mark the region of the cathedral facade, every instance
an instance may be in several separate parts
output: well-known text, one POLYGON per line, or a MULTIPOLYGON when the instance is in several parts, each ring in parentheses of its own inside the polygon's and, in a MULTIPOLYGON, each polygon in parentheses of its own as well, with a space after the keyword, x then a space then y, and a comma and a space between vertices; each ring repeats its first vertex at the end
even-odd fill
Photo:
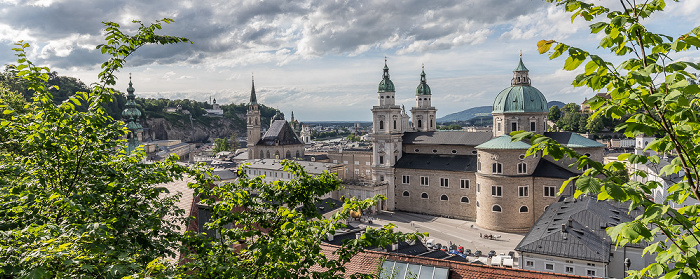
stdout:
MULTIPOLYGON (((522 141, 512 142, 508 133, 521 130, 543 134, 598 161, 603 160, 603 145, 572 132, 547 132, 546 120, 548 109, 546 98, 539 90, 532 86, 528 71, 521 58, 513 74, 510 86, 496 95, 493 105, 493 128, 491 132, 437 131, 436 108, 431 105, 432 93, 423 70, 415 93, 416 103, 409 116, 403 107, 395 103, 395 87, 390 77, 386 60, 377 94, 378 104, 371 109, 373 117, 373 132, 371 136, 373 144, 372 178, 374 187, 380 187, 387 197, 384 209, 435 215, 474 221, 482 228, 510 232, 528 232, 548 205, 556 201, 561 184, 570 177, 580 174, 581 170, 567 167, 572 161, 557 161, 539 154, 528 157, 524 156, 530 144, 522 141)), ((572 189, 565 189, 564 194, 570 193, 572 189)))

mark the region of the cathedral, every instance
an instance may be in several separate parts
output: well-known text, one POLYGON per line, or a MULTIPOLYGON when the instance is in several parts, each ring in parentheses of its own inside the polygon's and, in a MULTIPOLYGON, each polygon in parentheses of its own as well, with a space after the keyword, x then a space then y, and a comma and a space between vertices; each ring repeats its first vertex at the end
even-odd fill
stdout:
MULTIPOLYGON (((531 144, 523 141, 512 142, 508 133, 521 130, 530 131, 550 137, 567 146, 598 161, 603 160, 603 145, 571 132, 547 132, 547 121, 548 107, 546 98, 538 89, 532 86, 528 71, 521 58, 514 70, 510 85, 495 96, 492 112, 493 126, 492 132, 440 131, 436 129, 436 109, 431 103, 433 96, 423 68, 415 94, 416 103, 408 115, 403 107, 395 103, 395 86, 391 80, 386 60, 377 93, 378 104, 371 109, 373 117, 373 131, 371 135, 373 146, 371 167, 373 187, 381 189, 387 198, 384 209, 435 215, 474 221, 482 228, 510 232, 527 232, 548 206, 556 201, 561 184, 569 178, 582 172, 574 168, 569 168, 570 160, 556 161, 546 155, 524 156, 531 144)), ((571 187, 567 187, 563 194, 571 194, 571 187)))

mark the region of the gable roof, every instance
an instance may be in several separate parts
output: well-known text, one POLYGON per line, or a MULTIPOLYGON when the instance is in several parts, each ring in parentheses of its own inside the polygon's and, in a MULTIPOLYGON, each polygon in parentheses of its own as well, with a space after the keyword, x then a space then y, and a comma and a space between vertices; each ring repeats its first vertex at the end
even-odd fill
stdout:
POLYGON ((452 145, 475 146, 485 142, 492 138, 492 132, 477 132, 455 131, 435 131, 433 132, 405 132, 402 139, 404 145, 409 144, 429 144, 452 145))
POLYGON ((476 155, 449 155, 427 154, 423 154, 403 153, 402 157, 395 163, 395 168, 412 169, 442 170, 447 171, 466 171, 475 172, 476 170, 477 160, 476 155))
POLYGON ((273 146, 278 144, 281 145, 288 145, 303 144, 298 138, 296 134, 286 120, 278 120, 273 121, 268 129, 256 145, 262 145, 273 146))
POLYGON ((610 255, 611 239, 606 235, 605 228, 633 220, 633 218, 626 214, 627 210, 623 205, 612 201, 598 201, 596 197, 582 195, 578 199, 568 196, 564 196, 557 202, 551 204, 524 238, 516 247, 516 251, 584 260, 607 263, 610 261, 610 255))

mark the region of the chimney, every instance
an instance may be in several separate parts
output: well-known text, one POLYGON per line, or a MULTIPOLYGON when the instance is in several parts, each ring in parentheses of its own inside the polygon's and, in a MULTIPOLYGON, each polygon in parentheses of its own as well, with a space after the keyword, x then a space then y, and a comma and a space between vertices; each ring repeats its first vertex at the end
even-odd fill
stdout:
POLYGON ((573 220, 574 219, 570 218, 568 220, 568 227, 572 227, 572 224, 573 220))
POLYGON ((564 233, 566 232, 566 224, 562 224, 561 227, 561 232, 564 233))

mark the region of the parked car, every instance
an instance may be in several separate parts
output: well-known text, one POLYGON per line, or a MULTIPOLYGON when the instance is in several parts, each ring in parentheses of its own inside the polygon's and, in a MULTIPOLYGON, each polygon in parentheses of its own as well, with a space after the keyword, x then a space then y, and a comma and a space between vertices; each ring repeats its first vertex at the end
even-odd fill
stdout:
POLYGON ((488 257, 490 258, 494 256, 496 256, 497 253, 493 250, 491 250, 490 252, 489 250, 488 257))
POLYGON ((463 254, 467 256, 471 256, 472 254, 472 253, 471 249, 465 249, 463 253, 463 254))
POLYGON ((457 246, 457 251, 460 253, 464 254, 465 251, 463 246, 459 246, 458 248, 457 246))
POLYGON ((477 257, 481 257, 482 255, 482 251, 478 250, 477 249, 474 253, 474 256, 477 257))
POLYGON ((437 250, 441 250, 442 246, 442 245, 441 243, 437 243, 432 247, 437 250))
POLYGON ((435 240, 433 239, 428 239, 426 243, 426 247, 429 249, 433 249, 435 240))

